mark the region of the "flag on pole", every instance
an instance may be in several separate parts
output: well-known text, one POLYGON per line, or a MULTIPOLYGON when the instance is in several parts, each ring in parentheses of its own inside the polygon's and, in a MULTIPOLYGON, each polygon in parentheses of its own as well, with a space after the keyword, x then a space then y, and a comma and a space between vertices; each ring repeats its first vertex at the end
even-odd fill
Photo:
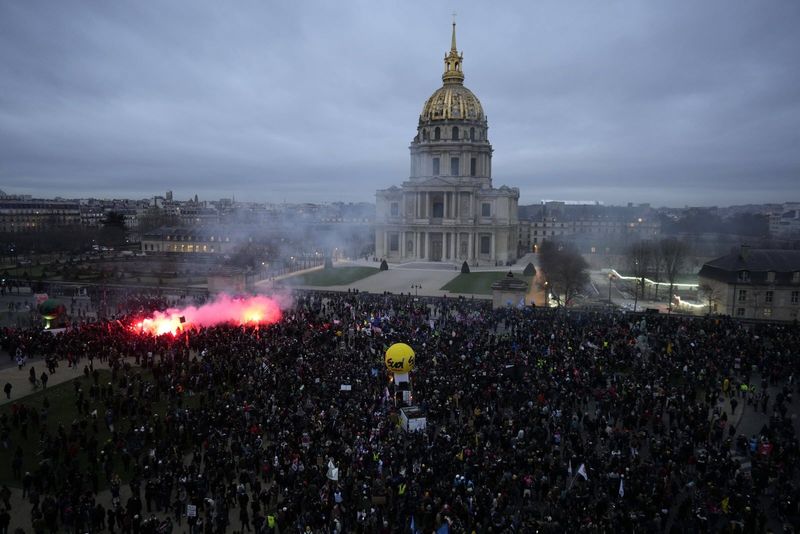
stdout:
POLYGON ((581 475, 584 479, 588 481, 588 476, 586 471, 585 464, 582 463, 579 467, 577 471, 577 475, 581 475))
POLYGON ((620 478, 620 483, 618 492, 620 498, 624 497, 624 479, 622 478, 620 478))

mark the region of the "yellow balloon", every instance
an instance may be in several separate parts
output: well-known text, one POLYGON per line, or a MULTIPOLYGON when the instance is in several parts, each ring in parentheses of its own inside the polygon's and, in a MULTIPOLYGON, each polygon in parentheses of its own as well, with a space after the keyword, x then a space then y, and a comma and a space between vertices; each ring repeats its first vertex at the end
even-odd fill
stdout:
POLYGON ((412 348, 408 345, 404 343, 395 343, 386 350, 385 357, 385 363, 387 368, 390 372, 400 374, 409 372, 413 369, 415 361, 415 354, 412 348))

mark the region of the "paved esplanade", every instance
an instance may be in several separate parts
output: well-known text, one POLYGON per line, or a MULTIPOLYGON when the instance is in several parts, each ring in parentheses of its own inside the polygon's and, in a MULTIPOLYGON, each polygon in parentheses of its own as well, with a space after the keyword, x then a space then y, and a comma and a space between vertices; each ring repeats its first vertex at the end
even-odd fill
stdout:
MULTIPOLYGON (((456 297, 461 295, 440 289, 460 274, 460 265, 441 262, 430 262, 416 261, 389 265, 389 270, 383 271, 346 285, 320 286, 292 286, 302 289, 311 289, 337 291, 359 290, 364 292, 379 293, 407 294, 412 293, 422 296, 442 297, 440 296, 456 297)), ((470 266, 471 272, 506 272, 510 271, 520 275, 527 264, 532 262, 538 269, 538 260, 535 254, 526 254, 512 266, 496 266, 486 265, 470 266)), ((379 263, 371 261, 357 260, 350 262, 341 262, 336 266, 357 266, 378 267, 379 263)), ((257 288, 265 291, 271 288, 273 281, 265 280, 256 284, 257 288)), ((480 294, 473 297, 489 299, 491 295, 480 294)), ((298 273, 293 273, 275 279, 288 278, 298 273)), ((319 268, 309 270, 319 270, 319 268)))

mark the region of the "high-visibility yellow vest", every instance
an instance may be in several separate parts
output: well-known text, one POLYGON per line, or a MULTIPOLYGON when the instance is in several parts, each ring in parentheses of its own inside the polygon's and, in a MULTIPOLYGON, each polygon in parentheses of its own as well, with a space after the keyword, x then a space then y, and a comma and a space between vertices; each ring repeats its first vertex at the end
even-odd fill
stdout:
POLYGON ((405 494, 406 490, 406 484, 404 483, 400 483, 398 489, 398 494, 401 496, 405 494))

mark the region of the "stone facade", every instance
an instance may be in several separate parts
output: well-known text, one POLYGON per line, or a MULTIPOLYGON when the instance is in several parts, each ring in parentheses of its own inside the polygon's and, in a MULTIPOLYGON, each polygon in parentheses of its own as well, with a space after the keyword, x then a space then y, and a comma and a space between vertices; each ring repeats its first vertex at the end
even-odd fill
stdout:
POLYGON ((482 106, 476 96, 463 85, 462 56, 456 51, 454 24, 451 49, 445 60, 443 84, 426 102, 420 116, 416 135, 410 146, 411 158, 410 178, 399 187, 376 191, 376 255, 391 262, 401 262, 418 260, 460 263, 466 260, 471 264, 493 264, 511 262, 517 258, 519 189, 506 187, 493 188, 491 173, 492 147, 487 137, 488 125, 482 106))
POLYGON ((800 251, 792 250, 780 250, 752 249, 743 245, 740 251, 716 259, 706 263, 699 272, 699 284, 703 299, 707 301, 709 312, 745 319, 755 319, 773 321, 797 321, 800 317, 800 251))

